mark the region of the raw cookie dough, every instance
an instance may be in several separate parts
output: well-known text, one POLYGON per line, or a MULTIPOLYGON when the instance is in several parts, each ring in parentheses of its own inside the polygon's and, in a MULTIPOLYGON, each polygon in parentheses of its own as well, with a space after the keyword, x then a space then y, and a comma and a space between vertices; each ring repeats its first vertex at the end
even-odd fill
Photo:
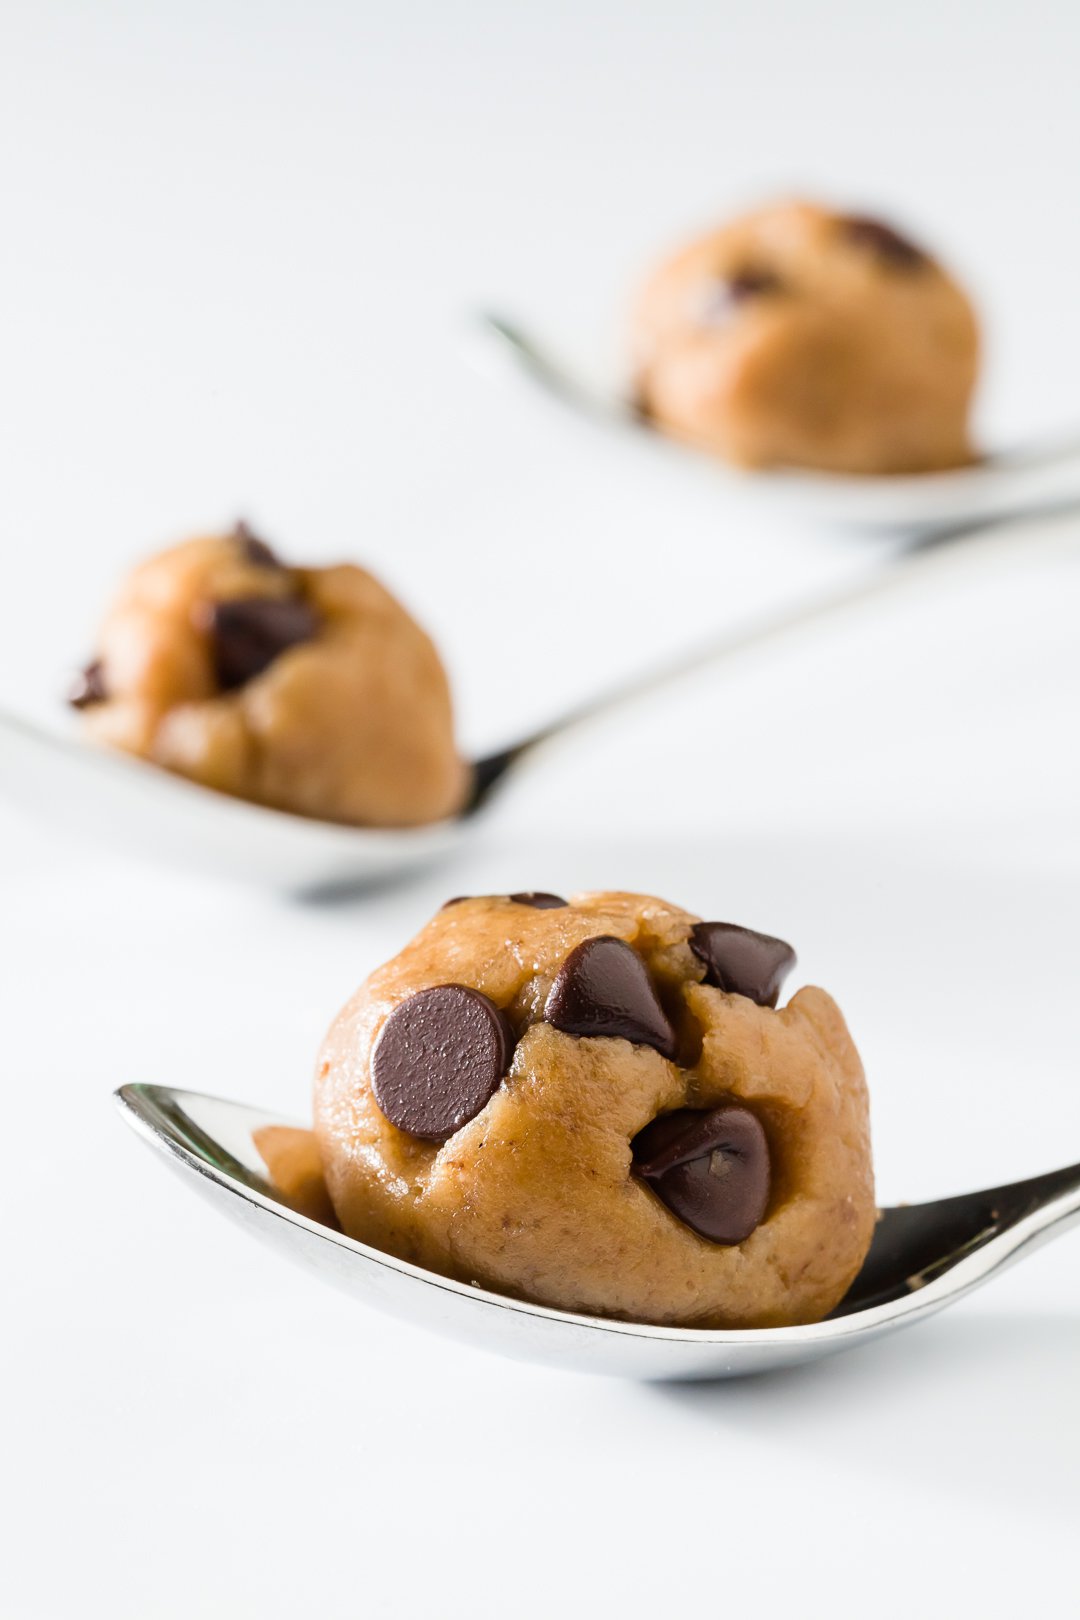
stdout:
POLYGON ((72 697, 93 737, 219 791, 279 809, 343 823, 400 827, 433 821, 460 810, 468 789, 468 770, 456 752, 448 681, 433 643, 397 601, 367 571, 350 564, 314 569, 287 567, 242 525, 230 535, 190 540, 148 560, 132 572, 104 622, 96 659, 86 668, 72 697))
POLYGON ((638 299, 631 335, 639 401, 660 426, 733 462, 751 467, 796 466, 851 473, 904 473, 956 467, 972 459, 967 419, 978 363, 978 327, 966 294, 926 253, 877 220, 839 214, 807 202, 794 202, 757 211, 692 243, 656 271, 638 299))
POLYGON ((253 1142, 266 1167, 268 1181, 282 1201, 299 1213, 322 1224, 337 1227, 337 1222, 327 1191, 317 1144, 313 1132, 301 1128, 282 1125, 266 1125, 253 1132, 253 1142))
POLYGON ((486 897, 450 901, 401 953, 369 978, 334 1022, 321 1051, 315 1086, 315 1128, 332 1203, 346 1233, 437 1272, 546 1305, 655 1323, 744 1328, 811 1322, 825 1316, 845 1294, 867 1253, 875 1220, 866 1087, 859 1059, 838 1008, 824 991, 807 987, 775 1011, 781 980, 795 958, 783 942, 726 924, 709 924, 654 898, 599 892, 565 902, 550 894, 486 897))

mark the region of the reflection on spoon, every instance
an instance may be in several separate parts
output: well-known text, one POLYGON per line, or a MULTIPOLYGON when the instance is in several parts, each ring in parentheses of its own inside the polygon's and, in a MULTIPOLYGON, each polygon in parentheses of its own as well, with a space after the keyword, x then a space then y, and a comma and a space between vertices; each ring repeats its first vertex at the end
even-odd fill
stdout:
POLYGON ((251 1233, 365 1303, 483 1349, 575 1370, 644 1379, 724 1378, 775 1370, 858 1345, 931 1315, 983 1283, 1008 1264, 1080 1221, 1080 1164, 1007 1186, 924 1204, 882 1210, 868 1259, 846 1298, 827 1321, 803 1327, 740 1331, 667 1328, 577 1315, 512 1299, 443 1278, 348 1238, 299 1212, 268 1175, 265 1148, 268 1132, 288 1132, 293 1141, 308 1134, 253 1108, 205 1095, 135 1084, 115 1093, 126 1122, 213 1203, 251 1233))
POLYGON ((781 501, 802 516, 841 525, 907 532, 1041 509, 1080 494, 1080 436, 982 456, 969 466, 942 472, 896 475, 847 475, 795 470, 748 471, 731 468, 697 445, 657 429, 629 398, 589 387, 514 321, 486 311, 475 322, 473 355, 483 368, 527 379, 534 387, 591 422, 708 459, 719 476, 738 486, 781 501))
MULTIPOLYGON (((1037 527, 990 520, 972 527, 936 532, 892 554, 864 580, 761 618, 696 645, 663 666, 629 678, 473 764, 473 792, 460 816, 425 826, 397 829, 348 826, 270 809, 205 788, 146 762, 38 726, 0 709, 0 792, 34 816, 60 824, 72 834, 181 868, 295 893, 379 884, 449 854, 465 838, 510 775, 541 754, 544 745, 705 670, 840 617, 912 581, 927 584, 955 568, 999 558, 1032 560, 1044 550, 1076 539, 1075 523, 1041 521, 1037 527)), ((1080 499, 1061 505, 1063 514, 1080 512, 1080 499)))

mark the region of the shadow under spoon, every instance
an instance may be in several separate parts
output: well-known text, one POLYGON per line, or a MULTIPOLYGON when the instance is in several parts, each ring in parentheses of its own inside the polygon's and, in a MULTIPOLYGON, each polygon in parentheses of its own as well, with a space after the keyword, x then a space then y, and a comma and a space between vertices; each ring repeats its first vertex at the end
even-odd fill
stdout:
POLYGON ((814 519, 840 526, 904 533, 1034 510, 1080 495, 1080 435, 983 454, 970 464, 953 470, 909 474, 851 475, 803 470, 739 470, 692 440, 657 428, 630 398, 591 387, 513 320, 484 311, 473 320, 471 351, 479 369, 524 380, 536 390, 594 425, 643 441, 710 463, 718 477, 814 519))
POLYGON ((1080 1164, 1005 1186, 923 1204, 882 1209, 868 1259, 844 1301, 828 1320, 808 1326, 738 1331, 670 1328, 578 1315, 516 1300, 433 1274, 343 1235, 293 1210, 271 1183, 258 1144, 268 1130, 297 1128, 266 1112, 219 1098, 153 1085, 128 1085, 115 1094, 124 1119, 181 1177, 255 1237, 370 1306, 476 1347, 571 1370, 653 1380, 729 1378, 778 1370, 864 1343, 939 1312, 1051 1238, 1080 1222, 1080 1164))
MULTIPOLYGON (((40 726, 0 709, 0 793, 38 819, 58 823, 74 835, 184 869, 299 894, 380 885, 449 855, 468 836, 508 778, 559 738, 692 676, 842 617, 908 583, 927 583, 950 568, 996 557, 1032 557, 1077 535, 1075 525, 1052 522, 1045 512, 1037 529, 1000 519, 936 532, 895 551, 856 583, 755 619, 694 646, 662 666, 625 680, 474 763, 472 793, 460 816, 424 827, 392 829, 345 826, 263 807, 207 789, 143 761, 40 726)), ((1062 513, 1080 513, 1080 500, 1061 504, 1062 513)))

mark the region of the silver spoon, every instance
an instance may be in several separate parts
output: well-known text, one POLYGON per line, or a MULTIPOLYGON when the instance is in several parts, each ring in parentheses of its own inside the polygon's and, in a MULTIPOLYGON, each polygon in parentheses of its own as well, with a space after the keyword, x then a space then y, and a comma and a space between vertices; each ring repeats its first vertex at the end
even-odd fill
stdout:
POLYGON ((665 433, 653 425, 626 395, 592 389, 516 322, 490 312, 482 312, 475 321, 473 356, 482 369, 526 379, 533 387, 596 425, 707 460, 730 486, 748 489, 791 507, 801 516, 835 524, 905 533, 1034 509, 1080 493, 1080 438, 1073 437, 984 455, 970 465, 950 471, 916 474, 863 476, 792 470, 738 471, 690 441, 665 433))
MULTIPOLYGON (((1034 557, 1045 543, 1059 545, 1062 525, 1033 531, 992 519, 976 526, 940 531, 894 553, 858 583, 754 621, 698 645, 665 665, 620 683, 474 764, 473 794, 460 816, 428 826, 402 830, 349 827, 269 809, 208 790, 132 757, 109 751, 69 733, 53 732, 0 709, 0 791, 38 819, 49 818, 75 834, 182 868, 292 892, 313 892, 336 887, 374 885, 449 854, 470 832, 510 775, 540 754, 544 746, 575 729, 703 670, 835 618, 907 582, 992 554, 1034 557)), ((1080 501, 1064 504, 1062 511, 1080 510, 1080 501)))
POLYGON ((812 1326, 742 1331, 668 1328, 582 1316, 504 1297, 424 1271, 298 1214, 275 1192, 253 1138, 264 1128, 290 1124, 262 1111, 206 1095, 148 1085, 127 1085, 115 1094, 125 1121, 217 1207, 257 1237, 368 1305, 478 1347, 571 1370, 654 1380, 725 1378, 778 1370, 860 1344, 931 1315, 979 1286, 1009 1264, 1080 1221, 1080 1164, 1006 1186, 923 1204, 883 1209, 866 1263, 847 1296, 830 1318, 812 1326))

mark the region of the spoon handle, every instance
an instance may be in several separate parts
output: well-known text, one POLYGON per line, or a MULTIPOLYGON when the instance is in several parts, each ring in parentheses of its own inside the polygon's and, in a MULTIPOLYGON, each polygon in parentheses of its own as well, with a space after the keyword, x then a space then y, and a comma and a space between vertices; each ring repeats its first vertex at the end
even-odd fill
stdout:
POLYGON ((1080 1221, 1080 1164, 1015 1183, 952 1197, 930 1203, 892 1207, 882 1211, 869 1254, 852 1289, 834 1315, 843 1317, 919 1290, 964 1260, 975 1281, 982 1280, 1039 1244, 1060 1235, 1080 1221))
MULTIPOLYGON (((805 629, 825 623, 955 561, 954 554, 962 553, 964 562, 991 555, 1030 554, 1039 544, 1025 528, 1019 537, 1011 532, 1021 526, 1019 513, 946 529, 919 537, 891 555, 890 559, 868 577, 840 590, 756 620, 698 644, 667 663, 629 679, 577 705, 516 742, 475 762, 473 808, 478 807, 510 768, 544 743, 739 655, 776 644, 805 629)), ((1051 507, 1039 507, 1038 517, 1051 518, 1080 513, 1080 500, 1074 497, 1051 507)), ((1047 538, 1055 546, 1061 536, 1056 522, 1047 538)), ((1062 526, 1066 534, 1074 534, 1070 526, 1062 526)))

